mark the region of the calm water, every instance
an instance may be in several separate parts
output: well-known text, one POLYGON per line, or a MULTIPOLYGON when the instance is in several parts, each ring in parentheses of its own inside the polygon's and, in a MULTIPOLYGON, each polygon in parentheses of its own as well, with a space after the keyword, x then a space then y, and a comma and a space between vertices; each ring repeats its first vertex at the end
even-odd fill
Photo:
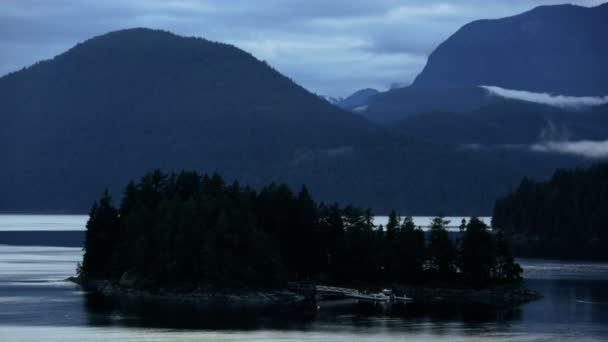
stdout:
MULTIPOLYGON (((47 231, 83 231, 88 217, 85 215, 32 215, 10 214, 0 214, 0 231, 38 231, 42 230, 47 231)), ((427 227, 430 223, 433 217, 424 216, 415 216, 414 223, 418 226, 427 227)), ((459 217, 446 217, 450 222, 449 226, 456 229, 460 224, 463 218, 468 219, 468 217, 459 217)), ((376 216, 373 222, 377 225, 386 225, 388 221, 388 216, 376 216)), ((480 217, 480 219, 489 224, 492 217, 480 217)))
MULTIPOLYGON (((413 306, 394 310, 359 306, 352 302, 324 303, 315 315, 300 316, 266 313, 228 313, 186 310, 167 307, 152 316, 148 307, 131 303, 109 303, 82 292, 78 287, 62 280, 74 273, 76 262, 80 261, 82 250, 77 247, 7 246, 0 233, 0 341, 39 341, 126 340, 130 341, 179 340, 202 340, 235 341, 239 340, 286 341, 306 339, 324 341, 402 341, 406 340, 449 341, 469 340, 486 341, 608 341, 608 263, 567 262, 544 260, 520 260, 526 271, 525 276, 528 286, 543 293, 545 298, 516 309, 493 311, 481 308, 444 308, 440 310, 413 306)), ((61 216, 21 216, 0 216, 0 230, 14 230, 12 220, 18 223, 20 230, 37 231, 61 230, 64 219, 66 229, 77 230, 74 225, 85 223, 82 217, 61 216)))

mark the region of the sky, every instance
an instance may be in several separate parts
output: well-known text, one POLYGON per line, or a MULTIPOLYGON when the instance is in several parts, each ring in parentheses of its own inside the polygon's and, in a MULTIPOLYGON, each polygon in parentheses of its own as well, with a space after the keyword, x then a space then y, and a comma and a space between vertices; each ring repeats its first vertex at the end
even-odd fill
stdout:
MULTIPOLYGON (((199 37, 232 44, 251 53, 313 92, 321 95, 345 96, 359 89, 371 87, 384 91, 393 84, 409 84, 423 68, 429 55, 436 46, 465 24, 473 20, 497 18, 518 14, 540 5, 561 4, 563 0, 371 0, 365 1, 347 0, 79 0, 0 0, 0 76, 42 60, 48 59, 91 37, 115 30, 136 27, 144 27, 167 30, 182 35, 199 37)), ((592 7, 606 0, 573 0, 569 3, 592 7)))

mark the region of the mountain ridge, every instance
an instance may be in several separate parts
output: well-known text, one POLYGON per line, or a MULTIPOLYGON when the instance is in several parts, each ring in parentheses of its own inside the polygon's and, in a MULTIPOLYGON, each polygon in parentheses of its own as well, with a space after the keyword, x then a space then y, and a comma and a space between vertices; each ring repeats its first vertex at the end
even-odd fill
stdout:
POLYGON ((541 6, 527 12, 506 18, 478 20, 465 25, 443 42, 432 52, 424 69, 413 82, 413 87, 449 87, 491 85, 512 89, 580 96, 608 95, 608 69, 602 61, 608 59, 608 48, 601 46, 602 34, 608 30, 608 4, 603 4, 598 6, 589 8, 571 5, 553 6, 541 6), (578 66, 574 71, 572 65, 578 66))
MULTIPOLYGON (((141 28, 112 32, 86 41, 52 59, 0 78, 0 151, 6 166, 0 169, 0 211, 76 210, 85 211, 94 198, 106 187, 115 194, 132 178, 154 169, 169 171, 193 170, 210 173, 215 171, 252 187, 273 182, 284 182, 296 188, 304 184, 322 201, 371 207, 380 214, 392 209, 419 215, 449 214, 464 215, 487 215, 495 198, 504 194, 524 176, 544 178, 556 168, 583 165, 586 160, 549 153, 494 155, 486 151, 463 149, 458 145, 418 138, 415 134, 374 123, 356 114, 340 109, 308 91, 264 62, 233 46, 197 38, 184 38, 168 32, 141 28)), ((476 86, 473 96, 487 98, 487 91, 476 86)), ((390 94, 421 90, 410 87, 393 90, 390 94)), ((371 97, 372 103, 382 96, 378 94, 371 97)))
MULTIPOLYGON (((382 213, 394 208, 415 213, 435 214, 439 211, 472 214, 488 213, 494 198, 511 188, 526 169, 502 165, 498 160, 482 160, 473 153, 455 151, 451 148, 416 142, 357 115, 335 107, 309 92, 269 66, 237 48, 194 38, 185 38, 161 31, 137 29, 115 32, 92 39, 50 60, 0 79, 0 154, 4 156, 5 167, 0 168, 0 211, 85 210, 106 187, 115 194, 132 178, 154 169, 169 171, 193 170, 210 173, 217 170, 226 177, 254 187, 272 182, 285 182, 296 188, 305 183, 320 200, 370 206, 382 213), (450 173, 442 173, 442 165, 450 165, 450 173)), ((533 176, 544 173, 532 170, 533 176)))

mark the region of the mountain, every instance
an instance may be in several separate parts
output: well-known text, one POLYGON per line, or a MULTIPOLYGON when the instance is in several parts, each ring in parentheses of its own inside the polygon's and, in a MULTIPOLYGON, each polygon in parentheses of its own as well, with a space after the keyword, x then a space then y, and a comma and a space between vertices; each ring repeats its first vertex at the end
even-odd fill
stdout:
POLYGON ((372 97, 380 93, 377 89, 367 88, 358 91, 347 97, 338 103, 338 106, 344 109, 353 110, 357 110, 358 107, 366 106, 372 97))
POLYGON ((113 32, 93 38, 56 57, 0 78, 0 152, 3 162, 0 172, 0 211, 85 211, 106 187, 116 196, 127 181, 156 168, 168 171, 190 169, 205 172, 219 171, 226 177, 254 187, 274 181, 287 183, 295 187, 307 184, 314 195, 321 200, 370 206, 379 212, 395 209, 416 214, 456 213, 465 214, 488 214, 494 199, 514 186, 522 176, 545 177, 556 164, 544 163, 539 167, 503 163, 501 159, 483 157, 474 152, 417 142, 398 132, 375 124, 355 114, 339 109, 299 86, 269 66, 234 46, 147 29, 132 29, 113 32))
POLYGON ((608 30, 608 3, 591 8, 570 5, 542 6, 519 15, 500 19, 475 21, 464 26, 435 49, 430 56, 424 69, 413 82, 413 88, 447 88, 486 85, 498 86, 503 88, 579 96, 599 96, 608 94, 608 44, 605 44, 605 34, 608 30))
POLYGON ((366 105, 372 97, 380 92, 376 90, 371 88, 367 88, 365 89, 359 90, 347 97, 320 96, 321 98, 334 105, 340 108, 347 110, 355 110, 359 107, 366 105))
POLYGON ((359 114, 373 121, 385 123, 418 114, 437 111, 464 112, 476 109, 490 102, 494 98, 485 89, 478 87, 444 88, 419 88, 411 86, 392 90, 378 94, 370 99, 365 110, 358 111, 359 114))
POLYGON ((377 128, 365 120, 328 104, 245 52, 234 47, 197 38, 183 38, 167 32, 144 29, 131 29, 106 34, 89 40, 52 59, 0 78, 0 151, 3 157, 3 166, 0 172, 0 188, 4 194, 11 194, 2 203, 5 208, 84 208, 89 206, 91 198, 105 187, 116 188, 129 178, 153 168, 186 168, 226 171, 230 177, 241 173, 244 166, 253 173, 247 180, 256 181, 260 174, 271 175, 278 166, 312 158, 317 154, 339 154, 341 149, 375 139, 377 128))
POLYGON ((606 105, 573 111, 547 105, 498 97, 480 107, 471 111, 461 112, 437 111, 409 116, 390 124, 394 128, 400 130, 409 137, 423 141, 431 141, 435 143, 480 146, 494 145, 515 147, 521 145, 528 147, 532 144, 548 141, 571 141, 592 140, 599 141, 608 140, 608 109, 606 105))
POLYGON ((320 98, 328 102, 333 105, 339 106, 339 104, 345 99, 342 97, 337 97, 326 95, 319 95, 320 98))
MULTIPOLYGON (((604 96, 608 94, 608 65, 602 61, 608 60, 608 45, 603 43, 603 32, 608 32, 608 3, 592 8, 568 5, 542 6, 520 15, 496 20, 479 20, 464 26, 433 51, 426 66, 411 86, 374 95, 359 114, 373 121, 391 124, 414 138, 444 143, 495 143, 514 144, 538 139, 541 131, 552 130, 557 122, 568 129, 560 128, 564 136, 574 135, 587 139, 607 139, 608 137, 596 123, 602 120, 601 116, 584 114, 578 116, 570 115, 564 110, 554 107, 535 105, 501 97, 480 86, 491 85, 510 90, 535 92, 534 96, 542 96, 544 92, 566 94, 573 96, 604 96)), ((586 112, 575 108, 574 112, 586 112)))

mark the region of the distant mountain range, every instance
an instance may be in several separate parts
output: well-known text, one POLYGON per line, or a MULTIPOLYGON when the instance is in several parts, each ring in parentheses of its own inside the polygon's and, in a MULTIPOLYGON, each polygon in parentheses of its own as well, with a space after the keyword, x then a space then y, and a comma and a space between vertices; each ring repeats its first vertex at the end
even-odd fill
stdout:
POLYGON ((116 194, 128 180, 155 168, 170 170, 192 169, 208 172, 218 171, 227 177, 254 186, 274 181, 284 181, 296 186, 307 184, 315 195, 324 200, 368 205, 382 212, 394 207, 414 213, 453 212, 488 212, 493 198, 509 189, 525 171, 518 167, 514 170, 494 161, 480 159, 474 154, 404 139, 400 133, 374 124, 357 115, 336 108, 291 81, 267 65, 233 46, 146 29, 132 29, 109 33, 89 40, 52 59, 0 78, 0 153, 4 160, 0 172, 0 210, 47 210, 85 211, 101 191, 108 188, 116 194), (450 172, 440 171, 448 166, 450 172))
POLYGON ((584 96, 608 96, 608 44, 603 44, 605 32, 608 32, 608 3, 590 8, 570 5, 550 6, 541 6, 525 13, 502 19, 476 21, 464 26, 433 51, 424 70, 420 73, 411 86, 388 91, 369 98, 361 114, 376 122, 388 122, 398 120, 412 115, 436 111, 457 113, 476 110, 487 105, 493 99, 479 86, 495 86, 507 89, 557 95, 584 96))
POLYGON ((377 89, 367 88, 365 89, 359 90, 349 96, 345 98, 342 97, 320 96, 328 102, 334 105, 343 109, 350 110, 359 111, 363 111, 367 108, 359 108, 362 106, 366 106, 372 97, 380 93, 377 89))
POLYGON ((410 137, 423 141, 432 141, 436 143, 476 146, 499 146, 512 148, 521 145, 525 147, 538 143, 548 141, 580 141, 585 140, 602 141, 608 139, 608 109, 606 105, 578 111, 571 111, 550 106, 517 100, 496 98, 480 108, 465 112, 456 112, 438 111, 410 116, 404 118, 391 124, 394 128, 401 130, 410 137))
POLYGON ((364 110, 358 111, 361 115, 373 121, 384 123, 395 121, 413 115, 437 111, 464 112, 476 109, 490 102, 492 98, 484 88, 476 87, 446 88, 417 88, 412 86, 392 90, 378 94, 373 97, 369 98, 367 103, 361 104, 366 106, 364 110))
POLYGON ((590 8, 569 5, 559 6, 544 6, 516 16, 494 20, 481 20, 466 25, 438 47, 431 55, 426 67, 411 86, 380 93, 370 97, 357 113, 369 119, 400 131, 409 138, 440 144, 511 154, 531 153, 530 148, 545 151, 549 145, 556 151, 597 157, 608 156, 608 150, 602 151, 608 144, 608 67, 603 61, 608 59, 608 45, 599 43, 602 39, 602 32, 608 32, 608 4, 590 8))
MULTIPOLYGON (((503 97, 472 83, 425 84, 434 77, 421 75, 414 85, 381 93, 367 88, 345 99, 332 100, 335 105, 307 91, 260 60, 233 46, 146 29, 131 29, 107 33, 80 44, 56 57, 0 78, 0 154, 4 160, 0 170, 0 211, 85 211, 105 187, 117 194, 127 181, 155 168, 170 170, 194 169, 203 172, 219 171, 226 177, 255 187, 272 181, 286 182, 296 187, 306 183, 316 198, 371 207, 381 214, 396 208, 403 213, 477 215, 490 213, 495 199, 514 187, 523 176, 545 178, 556 168, 590 164, 590 159, 534 147, 549 137, 606 140, 606 105, 575 111, 503 97)), ((605 13, 605 5, 588 11, 573 7, 558 7, 561 14, 566 9, 578 18, 579 13, 605 13)), ((544 22, 544 12, 553 15, 554 10, 533 10, 535 22, 544 22)), ((600 40, 579 54, 586 56, 589 50, 603 52, 600 40)), ((423 74, 433 75, 433 66, 440 57, 432 57, 423 74)), ((552 85, 557 89, 573 79, 568 76, 552 85)), ((511 87, 518 90, 539 90, 532 82, 529 87, 511 87)), ((584 74, 588 66, 570 65, 584 74)), ((486 85, 510 86, 510 83, 490 82, 486 85)), ((598 93, 605 78, 595 81, 598 93)), ((454 68, 466 69, 466 65, 454 64, 454 68)))

